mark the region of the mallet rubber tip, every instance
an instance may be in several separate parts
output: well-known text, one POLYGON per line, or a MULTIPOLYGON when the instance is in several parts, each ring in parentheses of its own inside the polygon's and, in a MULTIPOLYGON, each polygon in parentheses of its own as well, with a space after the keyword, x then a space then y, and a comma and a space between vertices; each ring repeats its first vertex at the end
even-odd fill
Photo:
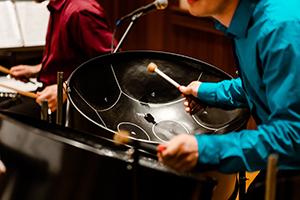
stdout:
POLYGON ((157 67, 158 66, 154 63, 152 62, 148 65, 147 70, 147 71, 151 73, 155 72, 155 70, 157 67))

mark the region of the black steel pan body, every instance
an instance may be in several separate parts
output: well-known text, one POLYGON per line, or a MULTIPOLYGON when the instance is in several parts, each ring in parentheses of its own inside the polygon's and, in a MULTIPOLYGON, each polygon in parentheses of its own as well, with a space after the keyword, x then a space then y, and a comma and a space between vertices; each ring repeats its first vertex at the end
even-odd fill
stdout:
POLYGON ((219 108, 209 107, 194 115, 190 115, 184 111, 183 103, 184 99, 175 87, 155 73, 149 73, 146 68, 150 62, 156 63, 160 70, 182 85, 186 85, 195 80, 214 82, 232 78, 228 74, 213 66, 199 60, 184 56, 165 52, 145 51, 129 51, 101 56, 90 60, 79 67, 72 73, 68 80, 68 97, 69 101, 68 110, 68 126, 96 133, 103 128, 112 132, 120 130, 127 130, 132 138, 143 142, 158 143, 167 141, 174 136, 179 134, 210 133, 224 133, 228 131, 238 129, 245 125, 248 119, 248 113, 245 109, 224 110, 219 108), (74 110, 79 113, 74 115, 74 110), (84 122, 83 118, 89 122, 84 122))

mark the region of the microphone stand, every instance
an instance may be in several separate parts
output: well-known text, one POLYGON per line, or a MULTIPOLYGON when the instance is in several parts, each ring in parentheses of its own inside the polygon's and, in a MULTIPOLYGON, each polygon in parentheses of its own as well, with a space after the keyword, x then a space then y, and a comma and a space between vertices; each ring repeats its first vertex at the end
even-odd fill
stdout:
MULTIPOLYGON (((118 44, 114 50, 113 53, 116 53, 118 51, 124 40, 128 34, 133 25, 135 21, 136 20, 143 15, 143 12, 139 12, 141 13, 138 13, 132 16, 131 20, 126 30, 123 34, 118 44)), ((117 26, 120 25, 121 21, 120 23, 119 22, 117 26)))

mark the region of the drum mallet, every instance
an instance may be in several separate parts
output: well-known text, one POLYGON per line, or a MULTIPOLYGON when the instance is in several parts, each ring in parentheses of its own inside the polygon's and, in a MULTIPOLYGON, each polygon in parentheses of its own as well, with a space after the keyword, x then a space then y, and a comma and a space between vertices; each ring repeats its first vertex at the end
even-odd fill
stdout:
POLYGON ((6 67, 0 65, 0 72, 7 74, 10 74, 10 70, 8 68, 4 68, 6 67))
POLYGON ((162 144, 158 144, 142 142, 137 140, 131 139, 129 135, 129 132, 125 130, 121 130, 117 132, 116 132, 114 136, 114 140, 115 144, 120 145, 129 145, 137 148, 148 152, 154 154, 155 154, 164 150, 165 150, 165 146, 162 144))
MULTIPOLYGON (((154 63, 152 62, 148 65, 147 70, 147 71, 151 73, 155 72, 163 78, 174 86, 175 86, 178 90, 181 85, 175 81, 163 72, 157 68, 159 67, 154 63)), ((193 96, 194 95, 184 95, 189 101, 193 101, 197 103, 199 105, 203 105, 203 104, 198 98, 193 96)), ((189 113, 193 114, 199 111, 201 111, 197 108, 195 109, 194 109, 189 113)), ((201 109, 203 108, 200 109, 205 111, 205 109, 201 109)))
MULTIPOLYGON (((1 65, 0 66, 0 72, 7 74, 8 74, 8 78, 9 78, 13 77, 10 75, 10 69, 7 68, 1 65)), ((37 84, 29 79, 26 79, 26 82, 29 82, 33 84, 37 84)))
POLYGON ((24 91, 17 89, 13 87, 7 86, 9 85, 1 84, 0 83, 0 87, 6 88, 14 91, 21 95, 31 98, 35 98, 33 99, 37 98, 37 97, 36 93, 24 91))

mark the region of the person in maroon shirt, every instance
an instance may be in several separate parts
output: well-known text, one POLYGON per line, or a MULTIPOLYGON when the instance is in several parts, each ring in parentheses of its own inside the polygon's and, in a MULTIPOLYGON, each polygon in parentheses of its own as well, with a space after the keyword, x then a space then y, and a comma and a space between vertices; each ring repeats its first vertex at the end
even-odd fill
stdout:
MULTIPOLYGON (((112 32, 109 26, 105 15, 104 10, 97 0, 50 0, 48 7, 50 12, 50 16, 46 38, 45 50, 43 56, 42 63, 35 66, 21 65, 15 66, 10 69, 10 74, 16 78, 21 79, 33 77, 38 77, 38 80, 42 82, 44 86, 43 90, 37 93, 36 103, 40 104, 44 100, 48 100, 48 105, 51 111, 55 111, 57 103, 57 72, 62 71, 66 81, 74 69, 84 62, 93 57, 111 52, 111 45, 113 38, 112 32)), ((41 2, 45 0, 40 0, 37 2, 41 2)))

